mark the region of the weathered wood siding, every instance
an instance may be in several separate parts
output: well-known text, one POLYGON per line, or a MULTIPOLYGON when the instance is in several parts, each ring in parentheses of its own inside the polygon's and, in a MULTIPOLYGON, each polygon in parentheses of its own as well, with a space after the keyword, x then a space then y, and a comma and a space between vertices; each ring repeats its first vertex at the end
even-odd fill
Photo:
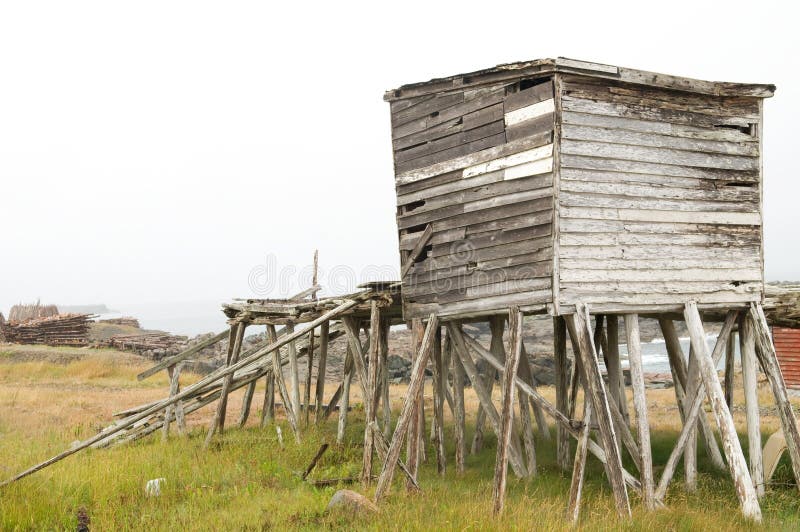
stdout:
POLYGON ((760 300, 762 289, 762 268, 760 193, 760 98, 716 97, 568 75, 563 77, 558 204, 558 301, 562 306, 583 302, 594 307, 623 310, 629 305, 680 304, 692 298, 699 303, 729 303, 760 300))
POLYGON ((392 102, 392 123, 401 259, 403 263, 429 223, 432 227, 432 237, 403 280, 404 318, 424 317, 434 312, 442 316, 505 309, 512 305, 525 305, 549 302, 552 296, 553 140, 554 109, 553 86, 548 78, 528 87, 527 82, 498 84, 479 88, 417 97, 392 102))

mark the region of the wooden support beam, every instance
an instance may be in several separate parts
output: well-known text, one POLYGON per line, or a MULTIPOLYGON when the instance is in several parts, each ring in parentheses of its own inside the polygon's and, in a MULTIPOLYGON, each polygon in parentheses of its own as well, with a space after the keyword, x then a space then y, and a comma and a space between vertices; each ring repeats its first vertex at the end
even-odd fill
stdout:
MULTIPOLYGON (((674 378, 674 384, 679 410, 685 423, 688 407, 684 407, 686 401, 685 396, 687 391, 688 373, 679 339, 672 320, 664 316, 659 316, 658 320, 660 325, 674 378)), ((708 420, 704 413, 700 411, 699 421, 700 431, 704 439, 706 451, 714 467, 722 471, 726 471, 726 466, 719 449, 718 444, 708 420)))
POLYGON ((574 464, 567 508, 567 520, 573 525, 577 524, 579 517, 581 496, 585 477, 585 471, 587 460, 587 454, 590 440, 591 426, 592 421, 591 412, 591 401, 584 401, 584 408, 583 427, 579 436, 574 459, 574 464))
MULTIPOLYGON (((174 409, 177 422, 178 420, 179 432, 182 435, 185 428, 182 424, 183 412, 182 403, 179 402, 174 405, 168 405, 165 410, 164 418, 164 422, 162 430, 162 439, 166 441, 169 434, 170 421, 174 409)), ((169 397, 174 397, 179 391, 179 379, 181 371, 183 367, 183 363, 179 362, 175 366, 171 366, 167 368, 170 379, 169 397)))
POLYGON ((443 355, 441 328, 437 328, 436 337, 434 342, 432 354, 433 362, 433 383, 434 405, 434 417, 432 427, 434 431, 433 443, 436 455, 437 471, 439 475, 444 475, 446 470, 446 459, 444 445, 444 413, 445 391, 445 371, 443 355))
POLYGON ((451 352, 451 358, 453 381, 454 418, 455 426, 454 432, 455 440, 455 460, 456 470, 459 475, 464 473, 464 464, 466 449, 465 408, 464 396, 465 376, 465 371, 458 355, 452 356, 453 347, 452 340, 448 332, 448 347, 451 352))
MULTIPOLYGON (((556 409, 569 418, 569 382, 570 378, 566 347, 566 325, 563 317, 553 316, 554 363, 556 398, 556 409)), ((570 441, 570 436, 563 424, 557 423, 556 432, 557 463, 563 471, 567 471, 569 467, 570 441)))
POLYGON ((275 404, 275 381, 274 372, 269 372, 265 378, 265 392, 261 415, 260 424, 262 428, 268 424, 274 422, 275 418, 274 408, 275 404))
POLYGON ((315 343, 314 329, 311 329, 308 334, 307 363, 307 370, 304 389, 304 417, 305 425, 308 426, 309 422, 311 398, 312 377, 315 343))
MULTIPOLYGON (((503 343, 504 316, 492 316, 489 320, 489 324, 491 333, 490 348, 490 352, 502 363, 505 359, 505 353, 503 343)), ((482 405, 478 406, 475 430, 471 447, 471 453, 476 454, 482 449, 483 443, 483 435, 486 413, 482 405)), ((496 377, 496 370, 489 368, 484 361, 479 361, 477 368, 483 384, 487 391, 490 398, 496 377)))
MULTIPOLYGON (((447 324, 448 332, 452 339, 452 345, 464 368, 466 373, 473 385, 474 390, 480 402, 495 433, 499 439, 501 432, 501 422, 500 415, 492 402, 491 396, 479 377, 477 367, 468 352, 466 342, 470 337, 463 334, 460 324, 451 323, 447 324)), ((516 475, 521 478, 528 475, 522 459, 522 454, 519 448, 519 442, 512 440, 511 448, 509 454, 509 461, 516 475)))
MULTIPOLYGON (((420 415, 423 402, 422 389, 420 385, 420 391, 415 398, 411 409, 409 422, 410 426, 406 450, 406 463, 411 476, 415 479, 417 475, 420 456, 419 452, 420 440, 420 415)), ((424 325, 421 319, 417 318, 411 320, 411 340, 412 366, 416 363, 416 359, 420 352, 422 346, 424 331, 424 325)), ((412 484, 407 482, 407 489, 413 488, 412 484)))
MULTIPOLYGON (((693 400, 693 401, 685 413, 684 426, 665 466, 655 494, 656 499, 663 500, 679 460, 689 440, 689 436, 698 418, 701 414, 701 408, 706 395, 702 379, 693 400)), ((723 353, 724 346, 726 345, 737 316, 737 311, 729 311, 718 336, 716 345, 712 354, 712 359, 715 367, 719 362, 723 353)))
POLYGON ((240 416, 238 422, 239 428, 244 427, 249 417, 252 402, 256 386, 256 381, 253 381, 246 387, 242 402, 242 406, 240 416))
POLYGON ((348 342, 351 348, 355 370, 355 374, 358 378, 364 404, 366 410, 367 404, 370 400, 371 395, 368 388, 368 377, 365 359, 365 352, 369 349, 362 346, 359 337, 359 329, 358 324, 355 318, 351 316, 343 316, 342 321, 347 334, 348 342))
POLYGON ((724 381, 724 388, 727 407, 732 411, 733 405, 733 396, 735 381, 735 335, 732 333, 729 337, 726 351, 724 381))
POLYGON ((739 317, 738 322, 739 326, 741 362, 742 369, 748 440, 748 453, 750 470, 757 496, 761 497, 765 494, 764 483, 764 471, 761 438, 760 417, 758 400, 757 361, 755 349, 755 339, 752 322, 747 314, 743 313, 739 317))
POLYGON ((630 418, 626 396, 625 383, 619 351, 619 323, 617 315, 606 315, 606 327, 607 337, 606 344, 608 365, 607 370, 609 382, 609 387, 616 402, 623 419, 626 427, 630 426, 630 418))
POLYGON ((416 260, 420 255, 429 241, 433 233, 433 229, 432 224, 428 224, 420 235, 412 250, 405 259, 401 271, 400 279, 404 279, 413 266, 416 260))
MULTIPOLYGON (((375 439, 375 449, 382 464, 388 456, 389 444, 375 421, 373 421, 369 426, 370 430, 374 433, 375 439)), ((412 476, 403 461, 398 459, 397 466, 403 472, 406 477, 406 481, 410 484, 413 489, 417 491, 422 491, 415 477, 412 476)))
POLYGON ((794 415, 785 384, 778 362, 776 352, 769 333, 769 327, 760 304, 752 303, 749 309, 755 335, 756 354, 769 381, 774 395, 792 465, 794 476, 799 490, 800 488, 800 436, 797 421, 794 415))
POLYGON ((418 392, 424 377, 425 367, 435 339, 435 333, 438 328, 438 317, 434 314, 430 314, 421 347, 416 360, 412 368, 411 379, 402 411, 398 420, 381 473, 378 480, 374 500, 377 502, 386 494, 391 484, 395 468, 398 462, 403 440, 410 424, 411 413, 418 396, 418 392))
MULTIPOLYGON (((536 475, 536 462, 535 445, 533 433, 533 424, 531 412, 531 405, 538 412, 537 421, 541 430, 544 425, 544 432, 548 434, 546 421, 540 407, 534 402, 530 401, 527 395, 515 386, 517 390, 518 400, 519 421, 525 455, 525 464, 529 478, 536 475)), ((527 354, 524 347, 524 342, 521 341, 520 356, 520 360, 518 364, 518 377, 527 382, 531 387, 535 389, 535 382, 533 379, 531 369, 527 359, 527 354)))
MULTIPOLYGON (((295 420, 299 422, 301 413, 301 408, 300 389, 297 350, 295 340, 289 342, 287 347, 289 359, 289 371, 291 406, 294 413, 295 420)), ((295 331, 293 322, 288 322, 285 326, 286 333, 290 335, 295 331)))
POLYGON ((655 509, 654 490, 654 483, 652 463, 652 456, 647 408, 640 338, 638 315, 634 314, 629 314, 624 316, 633 395, 633 402, 636 415, 636 423, 639 442, 640 460, 640 475, 642 486, 642 502, 647 510, 655 509))
POLYGON ((512 307, 509 311, 509 346, 508 355, 502 377, 501 398, 501 428, 498 440, 494 479, 493 500, 493 513, 498 516, 502 511, 504 506, 508 464, 508 456, 512 435, 512 424, 514 411, 515 381, 522 352, 522 315, 518 307, 512 307))
MULTIPOLYGON (((377 414, 376 410, 378 398, 378 373, 381 325, 381 315, 377 300, 371 300, 370 327, 370 341, 368 374, 367 393, 370 394, 368 400, 365 400, 366 418, 366 423, 368 427, 376 420, 377 414)), ((365 485, 369 483, 372 475, 372 461, 374 449, 374 436, 372 430, 366 429, 364 436, 363 465, 361 478, 365 485)))
POLYGON ((345 434, 349 407, 350 391, 352 380, 355 374, 355 367, 352 344, 348 343, 345 360, 342 385, 342 389, 337 429, 337 443, 343 443, 345 434))
POLYGON ((685 307, 684 316, 690 336, 691 343, 698 360, 701 376, 715 416, 722 437, 723 445, 744 516, 757 522, 761 521, 761 512, 759 504, 741 447, 733 420, 725 402, 724 397, 713 360, 707 346, 705 333, 700 316, 695 302, 688 302, 685 307))
POLYGON ((162 360, 150 368, 137 375, 137 380, 142 380, 151 376, 166 368, 174 366, 179 362, 186 359, 208 347, 214 345, 227 337, 232 335, 230 328, 206 340, 192 346, 188 349, 180 353, 162 360))
MULTIPOLYGON (((539 434, 543 441, 550 441, 551 438, 548 425, 541 407, 535 402, 529 401, 525 396, 525 402, 531 405, 526 404, 526 408, 531 407, 533 411, 533 415, 536 421, 539 434)), ((521 357, 519 364, 519 376, 525 381, 534 389, 536 389, 536 382, 528 356, 523 341, 521 357)))
MULTIPOLYGON (((218 430, 221 435, 224 431, 224 427, 227 409, 227 401, 233 375, 232 373, 223 377, 222 388, 217 410, 205 438, 204 447, 208 447, 214 435, 218 430)), ((238 362, 245 330, 247 325, 241 322, 236 325, 235 329, 233 345, 228 354, 227 366, 231 367, 238 362)))
MULTIPOLYGON (((300 436, 297 418, 291 404, 291 399, 285 381, 283 374, 279 350, 272 351, 273 367, 273 373, 283 404, 287 419, 294 434, 296 442, 300 443, 300 436)), ((278 336, 274 325, 266 325, 267 340, 271 343, 275 342, 278 336)))
POLYGON ((383 409, 383 437, 388 438, 391 432, 391 411, 389 381, 389 372, 388 363, 389 345, 388 345, 391 323, 389 317, 384 317, 381 322, 380 349, 380 376, 381 402, 383 409))
MULTIPOLYGON (((687 491, 692 492, 696 490, 697 486, 697 423, 694 427, 690 427, 689 438, 684 453, 684 463, 685 485, 687 491)), ((683 407, 685 412, 689 410, 700 381, 699 369, 697 359, 693 349, 690 346, 687 368, 687 380, 685 388, 685 394, 683 407)))
POLYGON ((593 410, 598 422, 599 431, 607 459, 606 470, 614 495, 617 512, 621 515, 630 516, 630 505, 624 479, 622 473, 623 469, 617 439, 612 420, 612 416, 604 382, 600 372, 597 356, 592 341, 592 333, 590 328, 588 309, 579 303, 576 307, 576 313, 565 317, 570 334, 576 340, 584 374, 587 395, 593 403, 593 410))
POLYGON ((326 378, 330 323, 325 321, 320 327, 320 340, 315 397, 315 423, 320 424, 323 419, 323 407, 325 386, 326 378))

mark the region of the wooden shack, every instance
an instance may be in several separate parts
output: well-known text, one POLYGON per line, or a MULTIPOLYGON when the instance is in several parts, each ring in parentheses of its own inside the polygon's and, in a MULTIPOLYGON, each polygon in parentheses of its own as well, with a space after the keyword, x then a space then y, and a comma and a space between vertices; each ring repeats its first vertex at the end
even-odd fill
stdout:
POLYGON ((558 58, 507 64, 480 71, 403 86, 384 94, 390 103, 405 318, 479 315, 504 311, 516 304, 525 312, 571 313, 579 302, 606 313, 678 310, 691 298, 701 309, 761 301, 763 289, 761 142, 762 100, 773 95, 775 86, 702 81, 601 64, 558 58))

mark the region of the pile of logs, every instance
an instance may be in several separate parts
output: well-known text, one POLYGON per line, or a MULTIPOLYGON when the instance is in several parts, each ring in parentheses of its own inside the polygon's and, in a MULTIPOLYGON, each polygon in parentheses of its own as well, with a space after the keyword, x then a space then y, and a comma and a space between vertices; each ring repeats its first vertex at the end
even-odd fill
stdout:
POLYGON ((177 336, 166 333, 157 332, 138 335, 114 335, 108 341, 108 346, 116 349, 133 351, 139 353, 156 350, 169 350, 181 346, 186 343, 187 338, 183 336, 177 336))
POLYGON ((141 328, 140 324, 135 317, 125 317, 105 319, 98 320, 99 323, 104 323, 111 324, 115 325, 128 326, 136 328, 141 328))
POLYGON ((77 346, 88 344, 89 331, 92 315, 84 314, 64 314, 28 320, 23 323, 11 322, 3 327, 3 334, 7 342, 25 344, 39 344, 77 346))
POLYGON ((764 310, 770 325, 793 328, 800 328, 800 286, 787 286, 769 285, 768 283, 765 287, 765 297, 764 310))
POLYGON ((13 306, 10 311, 8 321, 12 323, 23 323, 32 320, 47 317, 55 316, 59 314, 58 308, 54 305, 42 305, 38 302, 31 304, 18 304, 13 306))

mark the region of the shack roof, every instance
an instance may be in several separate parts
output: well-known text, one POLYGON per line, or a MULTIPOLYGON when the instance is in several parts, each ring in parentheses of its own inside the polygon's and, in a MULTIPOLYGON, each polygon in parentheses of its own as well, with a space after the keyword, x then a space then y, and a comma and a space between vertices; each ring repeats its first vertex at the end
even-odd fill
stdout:
POLYGON ((575 74, 667 89, 718 96, 740 96, 765 98, 773 96, 776 86, 771 84, 749 84, 700 80, 566 58, 559 57, 555 59, 541 59, 503 64, 490 68, 428 81, 404 85, 396 89, 385 91, 384 100, 389 101, 400 100, 435 93, 441 93, 525 78, 549 77, 557 72, 575 74))

